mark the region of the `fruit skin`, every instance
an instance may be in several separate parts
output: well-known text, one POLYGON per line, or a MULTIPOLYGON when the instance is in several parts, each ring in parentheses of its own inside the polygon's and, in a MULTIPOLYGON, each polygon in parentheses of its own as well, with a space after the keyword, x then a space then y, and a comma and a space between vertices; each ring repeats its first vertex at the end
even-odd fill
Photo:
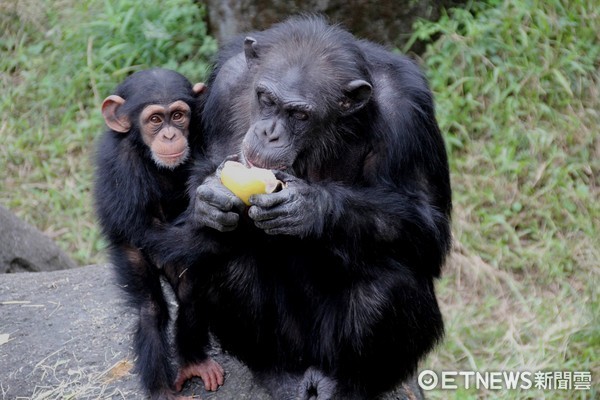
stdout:
POLYGON ((275 176, 271 170, 254 167, 248 168, 239 162, 233 161, 226 161, 223 166, 220 172, 221 183, 243 201, 246 205, 250 205, 249 199, 252 194, 261 194, 272 193, 281 187, 281 183, 275 176))

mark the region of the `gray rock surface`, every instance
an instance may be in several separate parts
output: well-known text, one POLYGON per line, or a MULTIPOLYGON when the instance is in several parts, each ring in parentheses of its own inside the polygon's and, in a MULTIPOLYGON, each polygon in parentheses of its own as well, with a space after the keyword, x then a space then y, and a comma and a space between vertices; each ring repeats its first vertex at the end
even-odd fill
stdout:
POLYGON ((72 268, 77 267, 76 263, 69 258, 55 243, 36 228, 21 220, 5 207, 0 206, 0 273, 48 271, 72 268))
MULTIPOLYGON (((131 372, 132 363, 131 335, 133 314, 123 303, 120 289, 114 284, 110 265, 96 265, 61 271, 0 275, 0 399, 144 399, 137 376, 131 372)), ((200 397, 205 400, 224 399, 268 400, 269 396, 255 384, 249 371, 236 360, 215 350, 213 356, 226 370, 226 383, 216 392, 207 393, 200 385, 200 380, 195 379, 187 383, 183 393, 200 397)), ((423 399, 413 381, 384 399, 403 399, 414 400, 423 399)))

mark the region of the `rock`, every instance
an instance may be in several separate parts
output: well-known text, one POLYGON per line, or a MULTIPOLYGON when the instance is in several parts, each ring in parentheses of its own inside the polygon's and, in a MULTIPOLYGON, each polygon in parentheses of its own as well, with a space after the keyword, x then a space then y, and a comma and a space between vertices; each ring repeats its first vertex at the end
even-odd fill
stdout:
MULTIPOLYGON (((84 399, 144 399, 137 376, 131 372, 133 361, 131 342, 133 311, 124 305, 120 289, 115 285, 110 265, 96 265, 61 271, 0 275, 0 388, 4 398, 61 399, 65 398, 84 399)), ((212 355, 226 370, 226 383, 216 392, 205 392, 198 378, 188 382, 183 392, 188 395, 199 395, 203 400, 225 399, 269 400, 269 396, 253 381, 251 373, 234 358, 221 354, 216 347, 212 355)), ((423 399, 414 380, 383 400, 401 399, 414 400, 423 399)))
MULTIPOLYGON (((402 47, 412 35, 412 24, 419 18, 430 20, 438 19, 444 7, 465 3, 459 0, 435 0, 417 1, 407 0, 403 1, 393 0, 378 1, 374 0, 294 0, 290 1, 276 0, 207 0, 209 33, 221 43, 237 34, 254 30, 263 30, 293 14, 302 13, 321 13, 328 16, 333 23, 340 23, 358 37, 371 40, 381 44, 402 47)), ((410 50, 420 53, 423 47, 419 45, 410 50)))
MULTIPOLYGON (((7 398, 23 397, 60 399, 64 398, 139 399, 144 398, 137 376, 131 372, 133 361, 131 338, 133 327, 133 311, 125 306, 121 292, 114 282, 110 265, 98 265, 63 271, 0 275, 0 313, 2 320, 0 335, 0 355, 1 385, 7 398)), ((215 353, 214 358, 223 366, 227 374, 227 384, 217 392, 220 399, 268 399, 267 395, 253 383, 250 372, 234 359, 215 353)), ((208 394, 199 385, 199 380, 187 384, 185 394, 200 394, 204 400, 217 398, 215 393, 208 394)))
POLYGON ((37 229, 21 220, 6 208, 0 206, 0 273, 48 271, 78 267, 53 241, 37 229))

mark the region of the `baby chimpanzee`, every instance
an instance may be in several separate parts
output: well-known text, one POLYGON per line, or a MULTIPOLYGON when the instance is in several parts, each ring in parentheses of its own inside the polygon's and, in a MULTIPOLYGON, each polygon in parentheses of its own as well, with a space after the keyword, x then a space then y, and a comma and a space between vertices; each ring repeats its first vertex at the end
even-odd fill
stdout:
POLYGON ((189 202, 186 186, 189 175, 189 169, 200 140, 200 96, 205 86, 200 83, 193 86, 185 77, 173 71, 164 69, 151 69, 138 72, 127 78, 102 104, 102 113, 108 128, 100 140, 96 158, 95 204, 100 226, 109 243, 110 256, 119 282, 128 296, 129 302, 139 313, 137 328, 134 339, 134 346, 137 357, 136 367, 141 376, 142 383, 153 399, 172 399, 187 379, 196 376, 201 377, 207 390, 216 390, 223 382, 223 368, 206 354, 208 332, 198 300, 191 297, 198 278, 195 271, 160 264, 160 254, 152 254, 150 242, 174 240, 168 235, 168 228, 187 207, 189 202), (174 289, 179 304, 176 331, 175 344, 181 364, 177 376, 171 362, 168 333, 169 310, 161 286, 161 275, 165 276, 174 289))

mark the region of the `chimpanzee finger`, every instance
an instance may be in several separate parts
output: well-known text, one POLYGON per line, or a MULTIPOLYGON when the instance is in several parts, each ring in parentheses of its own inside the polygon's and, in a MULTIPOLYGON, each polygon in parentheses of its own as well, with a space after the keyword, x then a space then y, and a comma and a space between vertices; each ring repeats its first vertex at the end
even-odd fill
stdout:
POLYGON ((299 178, 296 177, 288 173, 281 170, 273 170, 274 174, 276 178, 277 179, 285 183, 293 182, 295 181, 299 181, 299 178))
POLYGON ((281 217, 285 215, 284 211, 280 207, 270 208, 264 208, 260 206, 254 205, 248 208, 248 215, 253 221, 257 222, 266 221, 281 217))
POLYGON ((255 226, 260 229, 264 230, 267 234, 290 234, 295 231, 298 225, 296 221, 292 218, 286 217, 281 217, 268 220, 255 221, 255 226))
POLYGON ((204 215, 201 219, 204 225, 212 228, 217 230, 221 232, 226 232, 234 230, 237 226, 239 221, 239 214, 232 212, 223 212, 215 208, 209 207, 204 215))
POLYGON ((250 196, 249 200, 251 204, 257 206, 261 208, 268 209, 275 207, 286 202, 293 201, 294 196, 296 195, 296 191, 293 189, 284 189, 280 191, 268 194, 258 194, 250 196))
POLYGON ((244 210, 244 203, 227 189, 223 186, 221 189, 214 186, 200 185, 196 191, 197 200, 206 203, 219 209, 222 211, 240 210, 244 210))

